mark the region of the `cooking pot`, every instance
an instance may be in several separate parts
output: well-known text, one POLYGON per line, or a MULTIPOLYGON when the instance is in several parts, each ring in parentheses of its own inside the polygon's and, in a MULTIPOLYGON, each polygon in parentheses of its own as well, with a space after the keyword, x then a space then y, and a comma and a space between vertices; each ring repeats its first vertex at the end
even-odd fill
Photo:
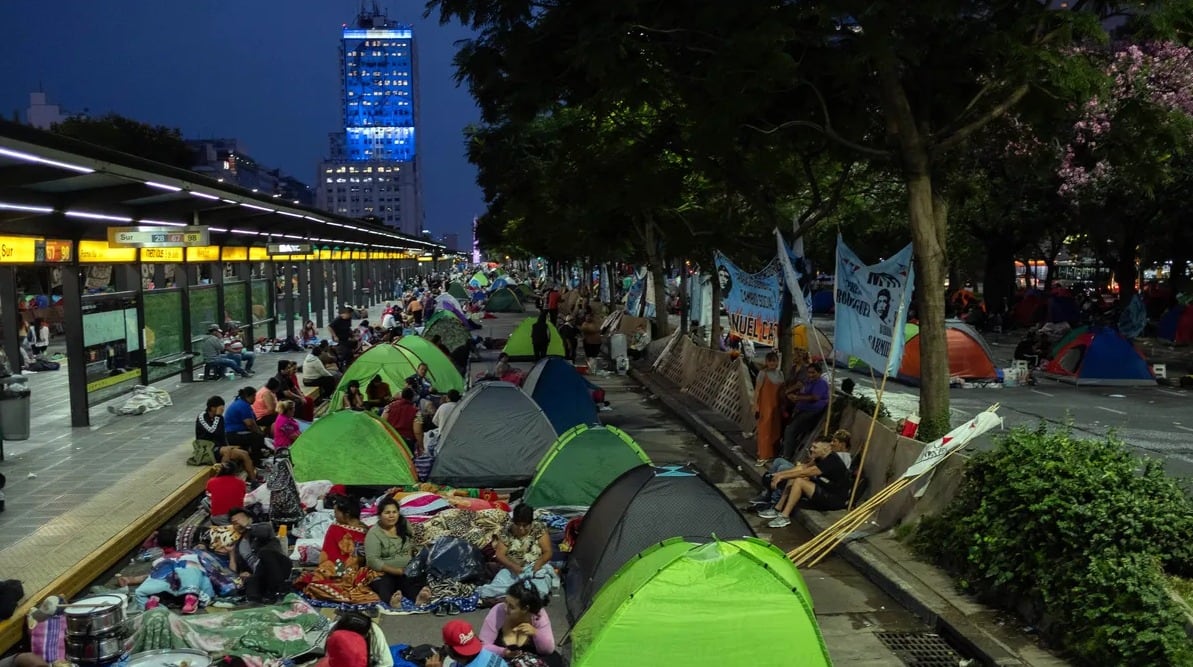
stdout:
POLYGON ((64 607, 68 635, 78 637, 98 637, 123 626, 126 619, 125 611, 126 599, 123 595, 107 594, 82 599, 64 607))
POLYGON ((65 646, 66 654, 73 662, 92 664, 113 661, 123 655, 126 632, 123 627, 102 635, 92 636, 67 636, 65 646))
POLYGON ((210 659, 207 653, 196 649, 161 649, 136 653, 129 657, 126 667, 208 667, 210 659))

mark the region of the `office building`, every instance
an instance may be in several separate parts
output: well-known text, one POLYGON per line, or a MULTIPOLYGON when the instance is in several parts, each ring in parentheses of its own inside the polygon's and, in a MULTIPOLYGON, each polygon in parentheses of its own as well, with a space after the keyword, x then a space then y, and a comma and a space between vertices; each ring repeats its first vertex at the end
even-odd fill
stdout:
POLYGON ((275 169, 265 167, 249 156, 238 140, 227 138, 186 140, 194 153, 194 162, 192 170, 220 181, 230 183, 260 194, 272 195, 291 203, 315 205, 315 193, 311 187, 275 169))
POLYGON ((340 68, 343 130, 330 134, 330 158, 320 164, 317 176, 318 205, 329 212, 360 218, 370 218, 409 234, 417 236, 423 227, 418 152, 416 148, 416 131, 418 116, 418 93, 415 42, 412 28, 392 21, 374 3, 368 8, 363 5, 354 23, 343 26, 340 45, 340 68))

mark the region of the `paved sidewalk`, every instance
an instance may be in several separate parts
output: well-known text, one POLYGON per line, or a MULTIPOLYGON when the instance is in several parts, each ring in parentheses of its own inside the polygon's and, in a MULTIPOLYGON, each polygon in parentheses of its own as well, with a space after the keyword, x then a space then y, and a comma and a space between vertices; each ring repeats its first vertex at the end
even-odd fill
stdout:
POLYGON ((30 440, 5 442, 5 461, 0 464, 0 471, 8 477, 6 511, 0 514, 0 577, 22 579, 27 595, 35 594, 192 479, 200 469, 184 465, 190 455, 194 421, 211 395, 218 394, 230 401, 237 387, 262 384, 280 358, 300 358, 299 353, 259 355, 255 366, 261 370, 255 378, 183 383, 176 377, 153 385, 169 392, 175 405, 139 416, 118 416, 107 413, 107 405, 119 406, 123 399, 119 398, 92 409, 92 427, 70 428, 66 370, 30 375, 33 415, 30 440))

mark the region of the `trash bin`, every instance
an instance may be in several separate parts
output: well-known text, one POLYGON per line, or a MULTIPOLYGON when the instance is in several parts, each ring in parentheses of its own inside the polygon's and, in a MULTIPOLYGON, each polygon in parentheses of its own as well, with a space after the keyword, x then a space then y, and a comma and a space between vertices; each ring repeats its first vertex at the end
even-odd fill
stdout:
POLYGON ((27 377, 19 375, 12 375, 0 379, 0 440, 29 440, 30 434, 31 409, 30 398, 31 392, 27 384, 27 377))

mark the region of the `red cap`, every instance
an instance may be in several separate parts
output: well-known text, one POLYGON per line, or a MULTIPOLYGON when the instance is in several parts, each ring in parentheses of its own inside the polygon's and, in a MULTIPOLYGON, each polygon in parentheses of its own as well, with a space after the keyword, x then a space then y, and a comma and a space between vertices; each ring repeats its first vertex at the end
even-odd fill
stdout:
POLYGON ((338 630, 331 633, 327 641, 325 649, 330 667, 367 667, 369 660, 368 647, 363 637, 355 632, 344 630, 338 630))
POLYGON ((482 644, 476 636, 472 626, 467 621, 455 620, 447 623, 443 626, 442 635, 445 645, 454 652, 465 657, 474 656, 482 650, 482 644))

